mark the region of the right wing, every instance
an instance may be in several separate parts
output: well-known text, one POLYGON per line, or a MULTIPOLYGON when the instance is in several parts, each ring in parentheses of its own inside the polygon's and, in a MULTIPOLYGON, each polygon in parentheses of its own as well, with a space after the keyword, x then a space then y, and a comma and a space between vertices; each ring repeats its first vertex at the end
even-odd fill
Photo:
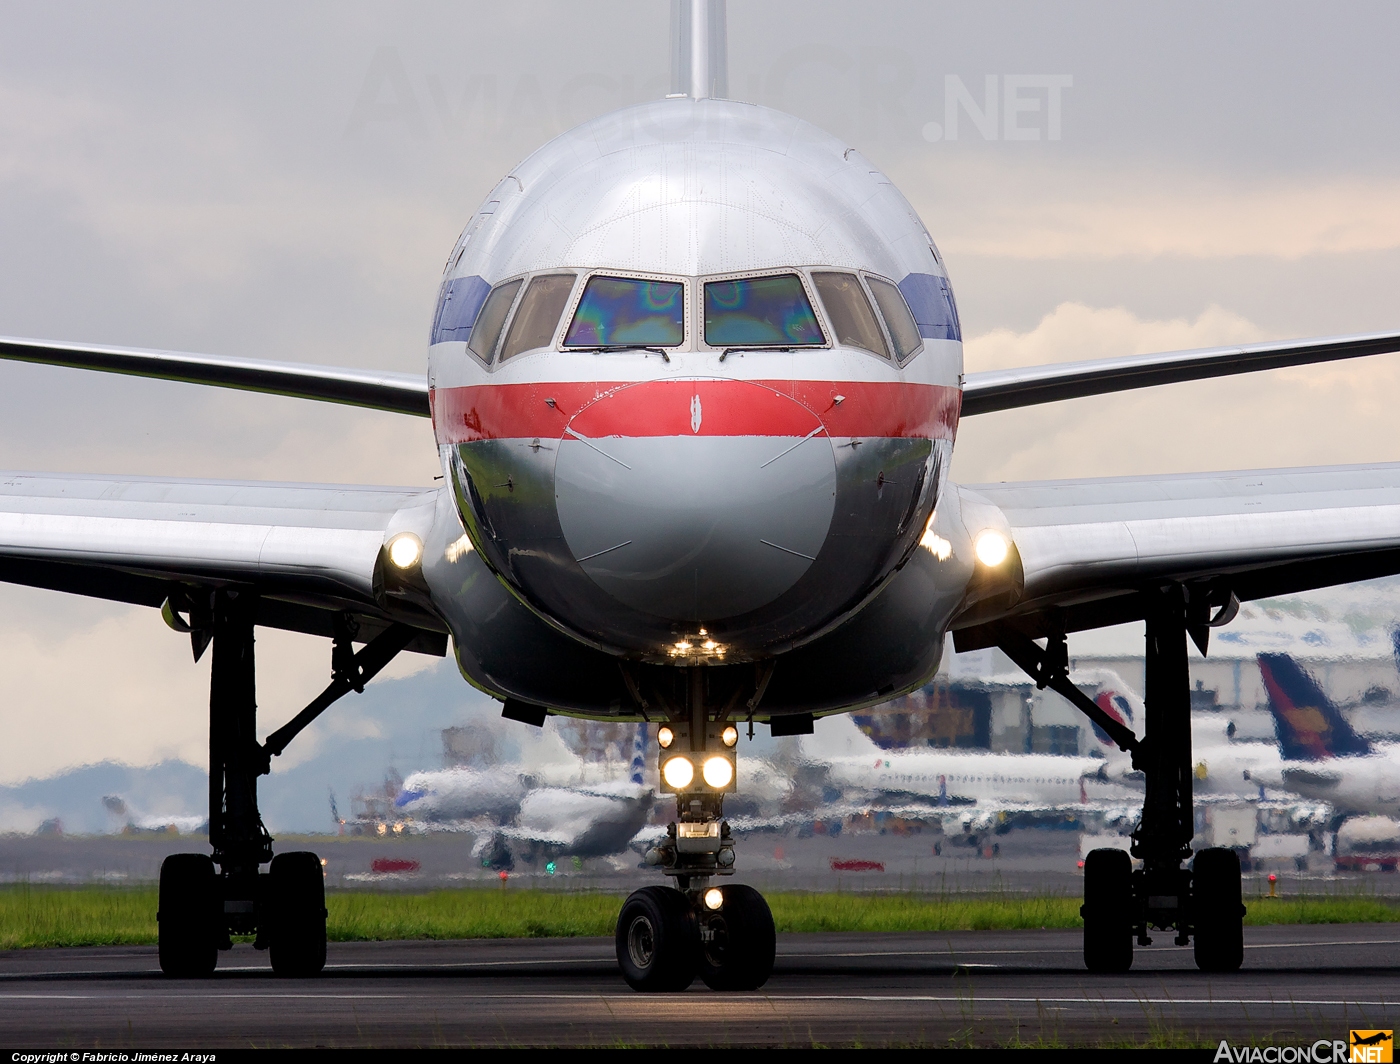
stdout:
POLYGON ((429 388, 425 376, 391 372, 119 347, 0 337, 0 358, 240 389, 358 406, 425 417, 430 416, 429 388))
POLYGON ((445 627, 435 615, 410 601, 388 600, 378 585, 386 539, 404 529, 424 537, 432 522, 440 492, 421 489, 17 473, 0 473, 0 581, 27 585, 157 607, 193 588, 246 587, 259 592, 258 624, 328 636, 334 634, 337 617, 348 614, 360 625, 357 640, 365 640, 397 621, 421 630, 410 648, 440 654, 445 650, 445 627))

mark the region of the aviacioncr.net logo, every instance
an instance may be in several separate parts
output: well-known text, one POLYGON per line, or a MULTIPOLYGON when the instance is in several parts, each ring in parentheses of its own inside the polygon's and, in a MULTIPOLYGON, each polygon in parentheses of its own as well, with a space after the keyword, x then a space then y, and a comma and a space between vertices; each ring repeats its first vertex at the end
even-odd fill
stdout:
POLYGON ((1214 1062, 1230 1062, 1234 1064, 1348 1064, 1353 1061, 1375 1064, 1389 1064, 1393 1059, 1393 1032, 1388 1030, 1352 1030, 1349 1041, 1320 1039, 1310 1045, 1260 1046, 1233 1046, 1226 1040, 1221 1039, 1214 1057, 1214 1062))

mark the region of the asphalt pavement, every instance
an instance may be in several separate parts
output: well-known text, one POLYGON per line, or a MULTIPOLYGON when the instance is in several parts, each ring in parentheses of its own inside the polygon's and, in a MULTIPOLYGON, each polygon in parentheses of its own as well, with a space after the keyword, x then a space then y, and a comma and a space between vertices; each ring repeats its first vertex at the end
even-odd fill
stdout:
POLYGON ((520 940, 331 944, 327 971, 318 979, 283 979, 272 975, 264 955, 243 944, 224 954, 215 977, 198 981, 165 979, 150 947, 16 951, 0 954, 0 1045, 13 1049, 58 1050, 74 1048, 207 1050, 225 1047, 363 1046, 862 1045, 1164 1044, 1254 1040, 1293 1045, 1347 1037, 1351 1028, 1393 1028, 1400 1017, 1400 931, 1393 924, 1247 928, 1245 968, 1227 976, 1196 972, 1190 950, 1173 947, 1167 934, 1136 954, 1133 971, 1124 976, 1091 976, 1081 968, 1079 934, 1065 931, 783 935, 779 937, 777 967, 768 985, 756 993, 714 993, 698 982, 686 993, 636 995, 620 980, 610 939, 520 940))

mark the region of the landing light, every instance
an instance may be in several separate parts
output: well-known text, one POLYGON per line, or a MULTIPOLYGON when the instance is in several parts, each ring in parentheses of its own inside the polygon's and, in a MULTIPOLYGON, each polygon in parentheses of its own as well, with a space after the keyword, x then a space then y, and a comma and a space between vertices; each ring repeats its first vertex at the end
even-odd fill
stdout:
POLYGON ((721 909, 723 905, 723 892, 718 888, 712 887, 704 893, 703 898, 706 908, 712 911, 717 911, 721 909))
POLYGON ((1009 553, 1009 543, 1005 536, 997 530, 987 529, 978 534, 974 544, 974 551, 979 561, 984 565, 990 567, 997 567, 1005 561, 1009 553))
POLYGON ((721 739, 725 746, 732 747, 737 743, 738 735, 737 729, 732 725, 726 726, 721 734, 721 739))
POLYGON ((694 778, 694 766, 688 758, 681 756, 677 756, 668 760, 663 767, 662 772, 665 783, 670 787, 680 790, 688 786, 694 778))
POLYGON ((393 565, 400 569, 409 569, 418 563, 422 555, 422 544, 418 537, 411 532, 401 533, 390 540, 388 547, 389 558, 393 565))
POLYGON ((705 782, 708 786, 718 790, 726 787, 732 782, 734 771, 732 762, 726 757, 720 756, 714 756, 705 760, 702 770, 702 774, 705 782))
POLYGON ((657 736, 657 741, 662 749, 669 748, 673 742, 675 737, 672 729, 666 726, 662 726, 658 731, 657 736))

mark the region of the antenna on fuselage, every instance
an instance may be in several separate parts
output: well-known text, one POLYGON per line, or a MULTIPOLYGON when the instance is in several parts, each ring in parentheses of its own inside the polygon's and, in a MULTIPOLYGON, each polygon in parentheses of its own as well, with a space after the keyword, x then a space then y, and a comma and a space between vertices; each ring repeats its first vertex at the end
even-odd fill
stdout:
POLYGON ((671 33, 672 59, 671 93, 699 99, 728 97, 726 0, 672 0, 671 33))

